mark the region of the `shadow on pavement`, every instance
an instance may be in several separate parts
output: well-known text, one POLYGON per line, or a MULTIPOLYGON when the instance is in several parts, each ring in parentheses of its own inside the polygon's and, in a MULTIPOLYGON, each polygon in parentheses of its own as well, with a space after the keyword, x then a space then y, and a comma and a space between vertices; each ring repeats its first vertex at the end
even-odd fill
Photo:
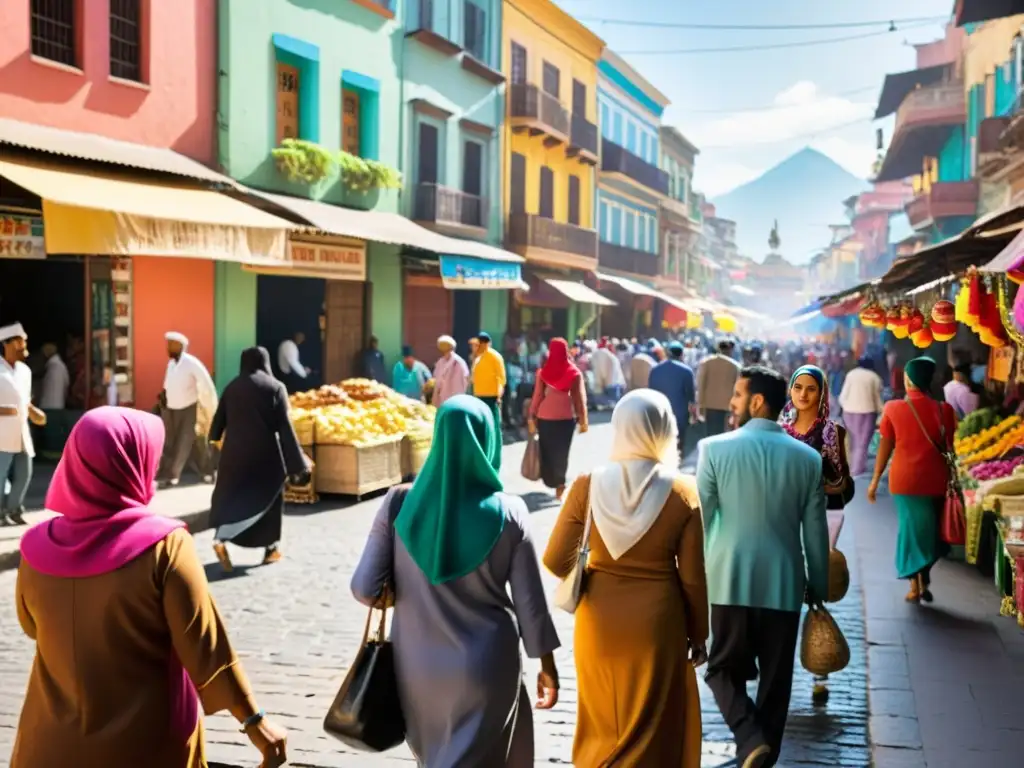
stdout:
POLYGON ((233 579, 247 576, 249 571, 261 565, 243 565, 233 564, 233 570, 229 573, 223 571, 218 562, 204 564, 204 569, 208 582, 227 581, 233 579))

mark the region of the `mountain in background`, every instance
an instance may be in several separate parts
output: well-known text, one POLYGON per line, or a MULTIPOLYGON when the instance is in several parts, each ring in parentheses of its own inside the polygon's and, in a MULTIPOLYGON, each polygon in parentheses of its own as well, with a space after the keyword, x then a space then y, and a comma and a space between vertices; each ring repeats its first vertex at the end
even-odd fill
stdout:
POLYGON ((841 224, 847 221, 843 205, 844 200, 867 189, 869 184, 853 175, 823 153, 807 147, 784 160, 755 179, 713 200, 717 216, 735 221, 737 225, 737 242, 740 253, 759 262, 768 254, 768 238, 773 225, 777 219, 781 241, 780 252, 789 262, 800 265, 805 264, 819 251, 828 246, 831 240, 830 224, 841 224))

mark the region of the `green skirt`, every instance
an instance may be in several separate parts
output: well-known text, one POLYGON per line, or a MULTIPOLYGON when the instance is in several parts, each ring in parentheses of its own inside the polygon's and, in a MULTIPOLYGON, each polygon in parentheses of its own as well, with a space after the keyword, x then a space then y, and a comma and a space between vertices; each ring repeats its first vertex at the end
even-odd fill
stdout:
POLYGON ((933 565, 943 554, 943 544, 939 535, 939 512, 943 501, 942 497, 893 495, 898 517, 898 530, 895 557, 896 570, 900 579, 908 579, 933 565))

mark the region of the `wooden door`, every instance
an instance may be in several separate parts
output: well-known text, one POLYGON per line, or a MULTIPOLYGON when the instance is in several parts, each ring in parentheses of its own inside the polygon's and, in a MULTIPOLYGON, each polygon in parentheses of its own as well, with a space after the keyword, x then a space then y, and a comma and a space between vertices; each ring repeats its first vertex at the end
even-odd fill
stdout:
POLYGON ((554 219, 554 178, 552 169, 543 165, 540 170, 540 190, 539 209, 538 213, 541 218, 554 219))
POLYGON ((586 85, 578 80, 574 79, 573 82, 572 105, 572 111, 574 115, 578 115, 585 118, 587 113, 586 107, 587 95, 586 85))
POLYGON ((436 184, 438 180, 439 131, 434 125, 424 122, 419 122, 418 149, 418 176, 417 180, 419 184, 436 184))
POLYGON ((287 138, 299 138, 299 109, 298 105, 299 87, 299 72, 297 68, 278 62, 277 67, 277 100, 276 123, 276 145, 280 146, 283 140, 287 138))
POLYGON ((511 156, 510 169, 510 212, 514 214, 525 213, 526 209, 526 156, 513 152, 511 156))
POLYGON ((343 110, 342 121, 343 128, 342 133, 342 149, 351 155, 360 156, 360 100, 358 92, 343 88, 342 93, 343 110))
POLYGON ((325 297, 326 321, 324 350, 323 379, 326 383, 334 383, 356 375, 355 364, 364 342, 365 302, 366 283, 336 280, 327 280, 325 297))
POLYGON ((438 278, 433 279, 424 275, 406 275, 403 294, 403 327, 404 333, 403 344, 411 346, 416 357, 432 370, 438 358, 437 339, 442 335, 450 335, 453 331, 452 302, 452 292, 445 289, 438 278))

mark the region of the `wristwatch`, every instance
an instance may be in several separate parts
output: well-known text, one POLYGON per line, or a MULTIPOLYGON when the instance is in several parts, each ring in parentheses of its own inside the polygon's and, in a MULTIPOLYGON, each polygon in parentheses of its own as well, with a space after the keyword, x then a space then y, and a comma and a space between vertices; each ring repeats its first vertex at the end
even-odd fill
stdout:
POLYGON ((249 728, 260 723, 265 717, 265 711, 261 708, 254 714, 245 719, 242 723, 240 730, 241 733, 245 733, 249 728))

